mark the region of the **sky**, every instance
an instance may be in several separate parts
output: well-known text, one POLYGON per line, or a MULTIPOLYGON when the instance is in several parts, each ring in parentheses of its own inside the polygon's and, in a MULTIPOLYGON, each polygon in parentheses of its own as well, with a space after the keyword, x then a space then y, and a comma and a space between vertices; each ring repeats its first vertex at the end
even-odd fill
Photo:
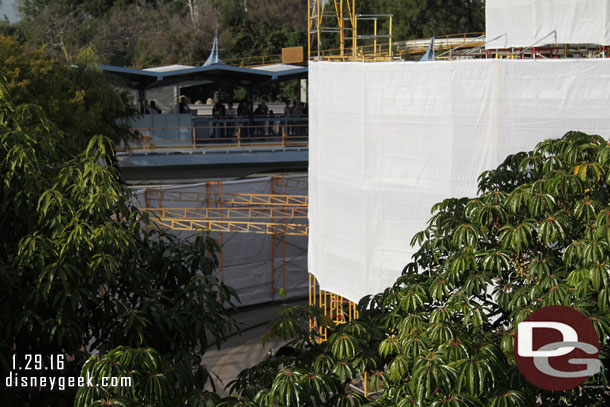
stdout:
POLYGON ((4 15, 8 16, 9 21, 14 22, 18 21, 19 19, 16 8, 16 4, 15 4, 17 0, 1 0, 0 9, 0 19, 4 20, 4 15))

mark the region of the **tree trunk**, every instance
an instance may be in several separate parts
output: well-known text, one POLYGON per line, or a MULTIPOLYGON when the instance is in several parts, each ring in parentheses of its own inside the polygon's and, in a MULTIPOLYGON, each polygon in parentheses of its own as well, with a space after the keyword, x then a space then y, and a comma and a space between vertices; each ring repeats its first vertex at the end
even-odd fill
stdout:
POLYGON ((199 18, 199 4, 195 4, 197 0, 187 0, 187 3, 189 10, 190 17, 193 25, 195 27, 197 26, 197 22, 199 18))

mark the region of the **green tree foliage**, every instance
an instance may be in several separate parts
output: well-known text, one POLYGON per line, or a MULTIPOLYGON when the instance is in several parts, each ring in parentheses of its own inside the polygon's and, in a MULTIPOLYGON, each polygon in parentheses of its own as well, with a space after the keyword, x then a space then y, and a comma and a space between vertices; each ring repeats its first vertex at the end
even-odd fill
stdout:
POLYGON ((114 1, 98 0, 22 0, 20 8, 25 17, 19 26, 29 43, 37 46, 48 44, 46 51, 71 63, 82 48, 92 47, 103 63, 127 66, 146 66, 171 63, 201 63, 208 56, 214 35, 219 33, 221 45, 221 57, 227 59, 237 57, 280 53, 282 47, 306 44, 307 0, 230 0, 226 1, 182 0, 141 1, 129 0, 114 1))
MULTIPOLYGON (((253 398, 246 389, 254 388, 246 374, 239 376, 242 399, 258 406, 297 405, 315 393, 323 395, 313 405, 335 406, 346 398, 345 385, 368 371, 369 391, 379 391, 369 406, 484 406, 488 407, 548 405, 557 406, 605 406, 610 394, 608 369, 610 342, 610 142, 598 136, 569 131, 563 138, 539 143, 533 151, 510 155, 497 169, 484 172, 479 179, 479 196, 475 198, 446 199, 432 208, 433 215, 426 229, 415 236, 411 244, 421 247, 395 284, 379 294, 363 298, 359 304, 360 318, 331 330, 327 343, 305 345, 309 360, 298 353, 293 362, 286 362, 291 374, 281 369, 253 398), (601 342, 602 373, 589 378, 583 386, 567 392, 542 391, 527 382, 516 369, 513 354, 513 343, 517 325, 533 311, 547 305, 562 305, 574 307, 592 320, 601 342), (315 381, 315 392, 309 389, 305 376, 315 381), (337 391, 336 380, 344 385, 337 391)), ((271 329, 275 332, 288 332, 295 323, 286 318, 277 320, 271 329)), ((353 398, 350 405, 363 405, 362 400, 353 398)), ((302 339, 306 333, 295 331, 302 339)))
POLYGON ((164 399, 168 396, 163 389, 167 387, 162 358, 154 349, 150 348, 135 349, 123 347, 118 347, 102 355, 93 356, 83 365, 81 376, 85 382, 88 378, 94 386, 84 386, 79 388, 74 405, 78 407, 87 407, 97 405, 120 405, 124 406, 149 405, 163 405, 164 399), (103 382, 96 380, 102 377, 117 379, 114 386, 109 385, 103 386, 103 382))
POLYGON ((127 120, 135 114, 134 108, 130 105, 126 93, 118 91, 104 74, 92 66, 85 50, 79 55, 79 66, 68 66, 45 56, 44 49, 31 50, 10 37, 0 37, 0 69, 7 81, 6 85, 13 102, 17 104, 26 103, 36 104, 44 110, 48 119, 52 121, 60 130, 54 134, 58 152, 72 155, 83 150, 94 135, 102 134, 111 139, 114 143, 129 140, 131 136, 127 120))
MULTIPOLYGON (((25 17, 20 25, 23 34, 31 44, 38 46, 48 44, 47 51, 71 62, 82 48, 92 47, 104 63, 127 66, 145 66, 180 62, 184 63, 202 61, 207 57, 215 32, 220 35, 221 57, 226 59, 279 53, 282 47, 307 45, 307 0, 115 0, 20 0, 20 8, 25 17)), ((356 0, 356 11, 361 14, 393 14, 393 36, 396 41, 447 34, 484 31, 484 0, 407 0, 403 1, 385 0, 356 0)), ((364 31, 372 33, 370 22, 362 20, 359 25, 364 31)), ((337 38, 333 34, 325 43, 330 44, 337 38)), ((387 27, 379 27, 382 31, 387 32, 387 27)), ((383 18, 381 24, 388 24, 383 18)))
POLYGON ((306 32, 307 22, 307 0, 278 0, 274 1, 258 0, 227 0, 221 1, 215 0, 219 14, 220 34, 221 45, 231 51, 230 55, 237 56, 265 55, 279 53, 283 47, 300 46, 305 46, 307 42, 306 32))
POLYGON ((410 39, 431 37, 433 34, 440 35, 475 32, 485 32, 484 0, 406 0, 397 2, 392 0, 363 0, 357 4, 362 9, 361 13, 393 14, 393 36, 398 41, 410 39))
MULTIPOLYGON (((199 236, 191 243, 177 240, 172 234, 159 230, 133 205, 130 192, 116 181, 116 168, 99 164, 112 147, 107 138, 94 137, 82 153, 69 159, 62 159, 57 150, 62 139, 59 131, 37 105, 12 103, 6 85, 2 82, 0 88, 0 170, 3 179, 0 194, 0 321, 0 373, 6 378, 11 355, 38 354, 46 355, 63 354, 72 361, 67 363, 65 375, 76 375, 93 350, 103 354, 119 346, 134 348, 154 347, 162 361, 160 372, 171 385, 164 394, 171 405, 209 394, 204 388, 210 374, 200 361, 209 344, 215 340, 218 345, 234 324, 228 313, 237 295, 213 275, 218 247, 208 236, 199 236)), ((58 405, 75 395, 68 392, 51 393, 34 389, 2 389, 0 395, 2 405, 58 405)), ((111 396, 97 394, 103 399, 111 396)), ((111 351, 106 358, 116 355, 111 351)))

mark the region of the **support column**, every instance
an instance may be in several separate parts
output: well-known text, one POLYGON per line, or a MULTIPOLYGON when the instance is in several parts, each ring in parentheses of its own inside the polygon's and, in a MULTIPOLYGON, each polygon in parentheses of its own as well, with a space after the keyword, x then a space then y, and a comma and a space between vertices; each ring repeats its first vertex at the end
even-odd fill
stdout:
POLYGON ((252 86, 247 88, 248 93, 249 115, 249 125, 247 133, 248 137, 253 137, 253 133, 254 119, 254 89, 252 86))

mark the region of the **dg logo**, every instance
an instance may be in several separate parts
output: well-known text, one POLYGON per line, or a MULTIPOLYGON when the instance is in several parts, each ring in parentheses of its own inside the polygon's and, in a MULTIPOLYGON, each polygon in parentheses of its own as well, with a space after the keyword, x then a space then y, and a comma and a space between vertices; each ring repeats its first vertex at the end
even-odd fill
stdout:
POLYGON ((535 311, 518 325, 514 346, 514 354, 518 368, 525 378, 539 388, 552 391, 569 390, 583 383, 589 376, 599 373, 601 366, 599 358, 599 339, 592 322, 580 312, 570 307, 562 306, 547 306, 535 311))

